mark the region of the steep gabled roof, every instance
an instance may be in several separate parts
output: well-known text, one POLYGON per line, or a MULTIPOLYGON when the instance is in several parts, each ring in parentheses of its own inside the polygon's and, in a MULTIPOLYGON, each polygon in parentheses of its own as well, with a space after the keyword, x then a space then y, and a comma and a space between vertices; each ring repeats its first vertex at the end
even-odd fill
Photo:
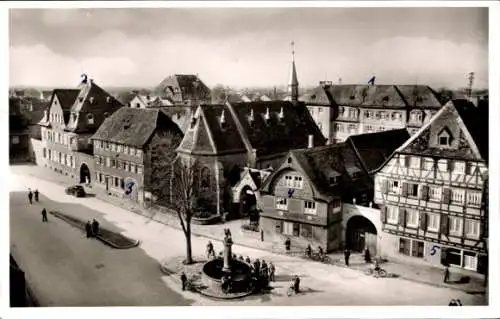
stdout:
POLYGON ((367 85, 355 85, 347 84, 345 85, 333 85, 328 87, 327 89, 334 103, 338 105, 357 106, 361 105, 364 101, 366 97, 369 86, 367 85))
POLYGON ((276 179, 283 171, 294 167, 306 175, 312 185, 315 198, 329 201, 336 197, 346 198, 350 199, 372 187, 370 179, 351 146, 346 143, 339 143, 331 145, 304 149, 291 150, 287 157, 292 158, 292 164, 288 164, 286 159, 279 169, 273 172, 271 176, 263 183, 262 192, 269 193, 276 179), (337 177, 337 184, 330 185, 330 177, 337 177), (359 176, 353 176, 352 172, 358 172, 359 176), (297 161, 298 165, 294 165, 293 161, 297 161))
POLYGON ((284 101, 257 101, 259 102, 241 103, 236 103, 232 105, 237 117, 252 148, 257 150, 257 155, 263 155, 274 154, 288 151, 292 149, 307 147, 308 143, 308 136, 313 134, 315 145, 324 145, 326 141, 307 109, 303 103, 294 106, 292 103, 284 101), (268 111, 270 118, 267 122, 265 118, 268 111), (253 122, 249 118, 253 111, 253 122), (283 115, 282 121, 280 118, 281 111, 283 115))
POLYGON ((400 109, 406 107, 406 103, 395 86, 391 85, 374 85, 368 87, 366 91, 366 96, 364 100, 361 105, 364 107, 369 107, 371 106, 389 108, 395 108, 400 109))
POLYGON ((345 142, 351 145, 358 156, 365 169, 370 173, 374 171, 382 165, 393 153, 399 147, 410 138, 410 135, 406 129, 395 129, 397 130, 392 130, 366 134, 356 135, 351 135, 345 142))
POLYGON ((203 100, 210 99, 210 89, 201 81, 197 75, 187 74, 174 74, 166 78, 155 88, 154 92, 162 97, 167 96, 170 94, 181 94, 182 99, 191 99, 195 98, 203 100), (171 91, 170 86, 173 89, 177 88, 179 92, 171 91))
POLYGON ((157 128, 165 128, 167 127, 177 133, 182 135, 181 131, 173 121, 164 113, 158 109, 139 109, 122 107, 111 116, 106 119, 97 131, 92 138, 99 140, 103 140, 141 148, 148 142, 150 138, 157 128))
POLYGON ((52 97, 50 103, 51 105, 55 95, 58 99, 61 107, 64 111, 69 111, 74 103, 80 91, 77 89, 55 89, 53 92, 52 97))
POLYGON ((436 115, 405 143, 395 151, 399 153, 418 154, 425 156, 433 156, 449 158, 469 158, 488 162, 488 121, 487 110, 476 108, 471 102, 464 100, 451 100, 436 113, 436 115), (430 147, 429 142, 431 135, 445 128, 457 126, 459 134, 463 135, 463 139, 458 139, 461 147, 455 148, 430 147))
POLYGON ((329 97, 330 92, 322 86, 318 86, 316 87, 300 97, 300 100, 308 105, 332 106, 332 101, 330 95, 329 97))

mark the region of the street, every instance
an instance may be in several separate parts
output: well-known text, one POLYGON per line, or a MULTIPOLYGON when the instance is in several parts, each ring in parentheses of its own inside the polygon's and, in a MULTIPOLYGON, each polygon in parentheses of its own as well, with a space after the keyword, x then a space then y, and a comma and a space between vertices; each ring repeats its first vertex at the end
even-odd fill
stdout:
MULTIPOLYGON (((189 292, 181 292, 177 282, 161 274, 159 265, 162 260, 185 253, 184 236, 182 232, 133 213, 111 205, 96 198, 75 198, 64 194, 64 188, 54 183, 23 175, 18 167, 10 176, 10 186, 11 246, 22 268, 26 271, 28 280, 41 304, 49 306, 190 305, 258 305, 262 306, 281 305, 313 306, 399 305, 447 305, 452 298, 460 298, 464 305, 485 305, 485 295, 470 295, 460 291, 444 288, 439 288, 394 278, 378 279, 364 275, 351 269, 336 267, 234 245, 233 250, 236 254, 273 262, 277 270, 278 282, 272 284, 276 288, 269 294, 229 302, 210 300, 189 292), (49 223, 42 223, 40 212, 43 206, 48 210, 56 209, 84 220, 96 218, 105 226, 141 242, 139 247, 126 250, 115 250, 95 240, 87 240, 84 233, 49 214, 49 223), (285 293, 290 276, 296 274, 302 278, 301 286, 304 293, 288 298, 285 293), (43 196, 41 203, 29 206, 26 194, 28 188, 38 188, 43 196)), ((208 239, 199 237, 192 237, 194 255, 203 253, 208 239)), ((223 248, 221 242, 213 242, 217 252, 223 248)))

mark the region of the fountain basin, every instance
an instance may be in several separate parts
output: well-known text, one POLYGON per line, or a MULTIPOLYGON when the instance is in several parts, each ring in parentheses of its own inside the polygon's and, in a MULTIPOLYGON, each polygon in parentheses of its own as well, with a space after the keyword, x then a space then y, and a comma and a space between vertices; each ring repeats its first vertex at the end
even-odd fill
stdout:
MULTIPOLYGON (((236 293, 249 291, 251 286, 252 274, 252 267, 245 262, 238 260, 231 260, 232 292, 236 293)), ((201 277, 203 284, 213 290, 222 290, 222 277, 226 274, 223 271, 224 262, 222 258, 217 258, 206 262, 202 269, 202 275, 201 277)))

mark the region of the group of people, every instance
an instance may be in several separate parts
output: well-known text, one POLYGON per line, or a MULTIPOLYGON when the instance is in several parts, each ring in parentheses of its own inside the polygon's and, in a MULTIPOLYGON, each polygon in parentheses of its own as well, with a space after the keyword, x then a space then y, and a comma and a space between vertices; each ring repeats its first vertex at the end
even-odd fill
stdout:
MULTIPOLYGON (((33 203, 33 198, 35 202, 39 202, 39 193, 38 189, 35 189, 34 193, 31 189, 28 189, 28 200, 31 206, 33 203)), ((47 210, 44 207, 41 212, 42 218, 42 222, 48 222, 47 210)))
POLYGON ((250 259, 248 256, 245 261, 246 263, 252 265, 253 275, 257 281, 257 282, 261 283, 263 287, 267 287, 270 282, 275 281, 275 267, 271 261, 268 265, 265 260, 259 261, 261 260, 257 259, 252 264, 250 259))
POLYGON ((30 204, 33 204, 33 200, 34 198, 35 202, 39 202, 39 193, 38 189, 35 189, 35 190, 33 193, 31 189, 28 189, 28 199, 30 204))
POLYGON ((97 236, 99 232, 99 226, 100 226, 99 222, 95 219, 93 219, 91 223, 90 219, 89 222, 88 220, 85 226, 86 233, 86 237, 89 238, 93 237, 97 237, 97 236))

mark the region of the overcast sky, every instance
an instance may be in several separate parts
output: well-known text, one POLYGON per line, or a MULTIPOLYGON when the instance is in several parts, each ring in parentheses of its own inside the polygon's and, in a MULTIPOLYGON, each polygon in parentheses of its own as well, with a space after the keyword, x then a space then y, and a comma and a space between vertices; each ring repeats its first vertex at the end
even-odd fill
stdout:
POLYGON ((365 84, 372 75, 376 75, 378 84, 408 83, 428 84, 434 87, 463 87, 466 83, 466 74, 472 71, 476 73, 475 87, 488 87, 488 10, 482 8, 232 8, 155 9, 10 9, 10 85, 75 86, 80 80, 80 74, 85 72, 102 86, 154 86, 169 74, 197 74, 209 87, 219 83, 234 86, 263 86, 284 85, 288 82, 291 57, 290 41, 295 40, 297 70, 300 84, 304 86, 314 85, 325 79, 335 81, 342 77, 342 83, 365 84))

